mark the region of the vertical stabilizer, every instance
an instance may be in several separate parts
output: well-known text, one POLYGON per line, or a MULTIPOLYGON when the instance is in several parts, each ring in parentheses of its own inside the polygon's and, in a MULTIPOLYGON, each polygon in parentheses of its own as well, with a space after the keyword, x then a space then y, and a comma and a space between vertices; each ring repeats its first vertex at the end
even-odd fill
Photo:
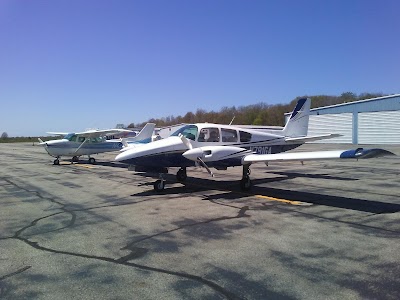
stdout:
POLYGON ((131 138, 123 139, 126 140, 128 143, 133 142, 137 142, 146 143, 150 142, 154 131, 155 127, 156 124, 152 123, 147 123, 142 129, 135 137, 131 138))
POLYGON ((311 100, 310 98, 302 98, 298 100, 298 101, 292 113, 291 113, 290 117, 283 130, 283 134, 287 137, 302 137, 307 136, 308 127, 310 110, 311 100))

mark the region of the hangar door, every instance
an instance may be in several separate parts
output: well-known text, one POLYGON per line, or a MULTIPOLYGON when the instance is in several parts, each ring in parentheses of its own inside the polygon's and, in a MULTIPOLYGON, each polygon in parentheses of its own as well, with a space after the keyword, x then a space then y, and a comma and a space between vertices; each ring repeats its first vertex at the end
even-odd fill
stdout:
POLYGON ((341 137, 329 139, 318 141, 315 143, 352 143, 352 113, 343 113, 341 114, 336 114, 314 115, 310 115, 309 124, 308 135, 310 136, 314 135, 329 134, 334 133, 343 135, 341 137))
POLYGON ((389 111, 371 112, 359 113, 358 118, 359 127, 358 130, 358 144, 400 144, 400 122, 397 120, 400 120, 400 110, 395 111, 389 111))

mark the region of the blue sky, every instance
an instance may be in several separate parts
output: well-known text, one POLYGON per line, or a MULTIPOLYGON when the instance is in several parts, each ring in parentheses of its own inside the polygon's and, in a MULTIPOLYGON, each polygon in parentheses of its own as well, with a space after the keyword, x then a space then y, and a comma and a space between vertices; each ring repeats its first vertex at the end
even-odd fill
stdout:
POLYGON ((28 136, 43 135, 47 131, 80 131, 90 128, 112 128, 118 123, 144 122, 150 118, 182 115, 198 109, 217 110, 225 106, 241 106, 263 102, 271 104, 291 102, 296 96, 324 94, 337 95, 349 91, 356 93, 375 92, 391 94, 400 92, 400 21, 398 17, 400 2, 396 0, 371 1, 367 0, 326 1, 320 0, 277 0, 251 1, 219 0, 183 1, 171 0, 117 1, 87 0, 0 0, 0 132, 6 132, 11 136, 28 136))

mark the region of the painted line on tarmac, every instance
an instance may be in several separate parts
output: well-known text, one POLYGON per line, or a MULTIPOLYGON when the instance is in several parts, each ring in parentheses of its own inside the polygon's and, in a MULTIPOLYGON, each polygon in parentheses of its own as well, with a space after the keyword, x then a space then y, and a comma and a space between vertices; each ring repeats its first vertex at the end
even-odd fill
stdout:
POLYGON ((76 166, 90 169, 94 169, 95 167, 87 165, 82 164, 78 164, 76 163, 72 165, 76 166))
POLYGON ((284 199, 267 196, 261 195, 254 195, 255 197, 265 199, 271 201, 275 201, 288 204, 295 205, 299 205, 297 206, 303 205, 301 206, 308 205, 313 205, 311 204, 299 201, 291 200, 284 199))
MULTIPOLYGON (((233 192, 244 195, 249 196, 254 196, 257 198, 265 199, 270 201, 274 201, 283 203, 288 204, 300 206, 310 206, 313 204, 304 202, 294 200, 290 200, 286 199, 272 197, 263 195, 259 195, 243 192, 234 191, 226 189, 216 189, 219 190, 224 191, 233 192)), ((204 188, 204 186, 190 183, 190 185, 195 186, 202 188, 204 188)))

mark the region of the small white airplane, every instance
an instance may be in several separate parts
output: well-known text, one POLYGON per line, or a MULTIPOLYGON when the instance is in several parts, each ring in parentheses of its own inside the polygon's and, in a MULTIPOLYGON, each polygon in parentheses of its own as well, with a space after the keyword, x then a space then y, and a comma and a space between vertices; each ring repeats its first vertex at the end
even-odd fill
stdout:
POLYGON ((165 188, 165 181, 162 176, 162 172, 169 167, 181 167, 176 176, 179 182, 184 182, 187 177, 186 168, 198 165, 206 168, 213 177, 210 167, 225 171, 228 167, 243 166, 243 174, 240 183, 242 190, 247 190, 251 189, 250 170, 250 164, 258 162, 263 162, 267 164, 272 161, 295 161, 337 159, 356 159, 376 157, 395 154, 382 149, 363 149, 347 150, 282 153, 298 147, 308 141, 313 141, 340 136, 336 134, 332 134, 313 136, 307 136, 311 99, 302 97, 297 103, 286 125, 282 128, 268 129, 260 127, 244 127, 206 123, 187 125, 178 130, 169 137, 137 148, 128 149, 117 156, 114 160, 134 166, 136 170, 160 173, 160 179, 154 183, 154 189, 159 192, 165 188))
POLYGON ((129 148, 132 145, 138 143, 146 143, 150 142, 154 130, 155 124, 151 123, 147 123, 136 137, 125 139, 111 140, 107 140, 105 136, 123 132, 131 132, 131 131, 123 129, 89 130, 84 132, 74 133, 48 132, 50 134, 63 136, 63 138, 54 140, 44 141, 39 138, 40 145, 44 146, 49 155, 55 157, 54 165, 60 165, 60 158, 64 156, 71 157, 73 162, 78 161, 80 156, 87 155, 89 159, 89 163, 93 164, 96 162, 95 158, 89 156, 95 154, 120 150, 125 147, 129 148))

